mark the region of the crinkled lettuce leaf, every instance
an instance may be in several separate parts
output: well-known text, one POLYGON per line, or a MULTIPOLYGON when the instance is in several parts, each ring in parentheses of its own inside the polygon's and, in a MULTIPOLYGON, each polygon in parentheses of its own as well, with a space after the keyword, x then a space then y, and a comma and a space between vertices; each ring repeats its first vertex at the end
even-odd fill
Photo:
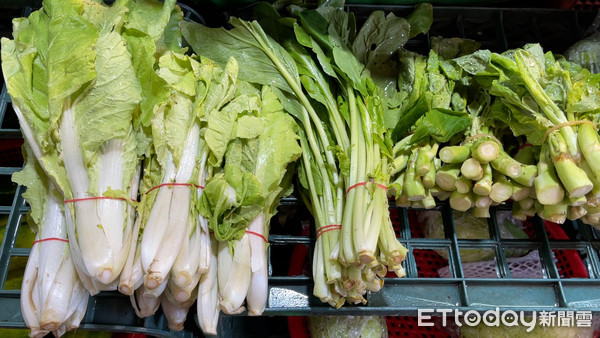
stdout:
POLYGON ((290 166, 300 157, 301 149, 298 143, 297 126, 293 118, 283 111, 283 107, 272 90, 266 86, 260 91, 246 85, 238 85, 238 96, 218 111, 213 112, 208 118, 207 137, 213 123, 224 129, 218 142, 206 142, 211 151, 221 152, 221 148, 214 149, 212 145, 226 145, 226 150, 222 157, 224 165, 222 173, 214 175, 208 182, 198 203, 199 213, 209 219, 209 226, 214 232, 217 239, 222 241, 238 239, 242 237, 248 224, 261 213, 265 213, 265 219, 269 219, 274 213, 280 197, 291 192, 291 175, 294 171, 290 166))
POLYGON ((28 188, 22 195, 26 200, 30 206, 30 210, 27 217, 38 227, 41 227, 44 215, 44 210, 50 191, 50 182, 35 157, 29 145, 25 142, 23 146, 23 150, 25 161, 25 165, 22 170, 13 174, 12 177, 13 182, 28 188))

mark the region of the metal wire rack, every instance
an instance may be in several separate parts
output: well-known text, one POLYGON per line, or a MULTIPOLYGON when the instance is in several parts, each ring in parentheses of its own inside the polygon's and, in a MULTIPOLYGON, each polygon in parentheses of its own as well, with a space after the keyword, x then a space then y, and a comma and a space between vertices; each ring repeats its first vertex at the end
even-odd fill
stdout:
MULTIPOLYGON (((451 309, 484 311, 498 307, 502 310, 526 311, 555 310, 575 310, 600 311, 600 238, 594 229, 579 222, 567 222, 563 227, 569 239, 550 240, 542 220, 535 218, 531 221, 532 239, 504 239, 499 229, 496 213, 511 208, 505 205, 493 208, 489 222, 489 239, 460 239, 456 236, 454 220, 449 205, 441 203, 436 209, 422 212, 436 212, 442 215, 445 239, 424 238, 413 231, 420 226, 410 214, 414 211, 400 208, 393 211, 398 239, 410 250, 404 265, 406 278, 386 278, 384 287, 380 292, 368 294, 366 306, 345 306, 340 309, 333 309, 313 296, 310 263, 315 235, 310 226, 310 214, 294 196, 282 200, 278 214, 272 219, 269 240, 269 296, 265 316, 350 315, 416 315, 419 309, 451 309), (465 278, 461 254, 462 250, 475 248, 493 250, 497 278, 465 278), (535 250, 539 254, 543 278, 514 278, 505 253, 511 249, 535 250), (422 273, 422 262, 416 259, 416 253, 426 250, 443 250, 447 252, 450 278, 431 278, 422 273), (585 266, 588 278, 567 278, 557 267, 556 256, 565 251, 576 253, 585 266), (290 276, 292 265, 297 272, 290 276)), ((545 48, 559 53, 579 39, 597 13, 589 11, 440 7, 435 9, 434 23, 429 34, 411 41, 407 47, 418 52, 427 52, 431 36, 454 36, 471 38, 481 42, 483 48, 499 51, 520 46, 528 42, 540 42, 545 48)), ((25 189, 11 182, 10 175, 20 169, 22 161, 19 148, 21 135, 4 84, 0 93, 0 145, 13 144, 12 153, 0 146, 0 225, 6 223, 0 249, 0 328, 25 328, 20 311, 18 287, 10 289, 5 282, 15 266, 23 266, 30 251, 18 238, 29 229, 25 215, 30 210, 21 195, 25 189), (9 162, 10 155, 16 158, 9 162)), ((200 334, 196 326, 194 308, 190 313, 184 331, 177 333, 168 330, 165 317, 160 313, 145 319, 138 319, 132 309, 128 298, 115 292, 103 292, 91 299, 80 329, 144 333, 154 336, 192 337, 200 334)), ((390 6, 354 5, 347 8, 353 11, 360 23, 374 9, 392 11, 401 16, 411 11, 407 6, 390 6)), ((238 320, 255 320, 242 316, 223 316, 220 321, 223 332, 236 332, 242 324, 238 320)), ((28 14, 32 9, 26 8, 23 12, 7 11, 0 19, 0 35, 10 36, 9 18, 28 14)))

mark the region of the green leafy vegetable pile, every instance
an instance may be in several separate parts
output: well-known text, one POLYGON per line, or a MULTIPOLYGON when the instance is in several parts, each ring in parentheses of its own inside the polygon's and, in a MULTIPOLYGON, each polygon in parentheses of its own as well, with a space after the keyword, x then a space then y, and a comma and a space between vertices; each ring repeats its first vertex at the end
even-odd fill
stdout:
MULTIPOLYGON (((562 224, 567 219, 581 219, 590 225, 598 225, 598 180, 596 152, 598 148, 597 115, 599 111, 599 77, 557 55, 544 53, 539 44, 533 44, 499 54, 483 50, 443 60, 433 49, 430 53, 424 77, 430 88, 442 89, 433 99, 425 97, 425 105, 400 116, 394 128, 395 136, 399 139, 394 148, 396 178, 391 185, 398 205, 430 208, 436 205, 433 196, 448 200, 452 208, 461 211, 471 210, 476 217, 489 217, 489 207, 509 200, 513 201, 513 216, 521 220, 536 214, 545 219, 562 224), (410 127, 405 126, 407 118, 416 122, 410 127)), ((412 56, 410 63, 417 63, 421 56, 412 56)), ((413 82, 419 81, 415 75, 413 82)))

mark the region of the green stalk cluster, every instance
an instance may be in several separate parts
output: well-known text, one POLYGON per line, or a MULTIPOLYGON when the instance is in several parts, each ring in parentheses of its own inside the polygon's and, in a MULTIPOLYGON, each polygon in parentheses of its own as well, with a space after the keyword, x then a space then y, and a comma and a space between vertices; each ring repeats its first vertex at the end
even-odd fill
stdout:
POLYGON ((489 207, 493 204, 498 204, 511 200, 517 202, 530 197, 533 190, 534 179, 537 175, 537 166, 520 163, 503 150, 502 145, 498 143, 493 135, 480 134, 477 138, 469 140, 465 144, 447 145, 440 148, 438 144, 409 147, 405 145, 403 154, 397 154, 396 159, 406 159, 406 161, 394 161, 403 165, 390 185, 390 195, 395 196, 396 206, 428 209, 436 207, 434 196, 441 200, 449 199, 450 207, 460 211, 470 211, 477 217, 489 217, 489 207), (418 163, 430 162, 428 166, 419 166, 418 163))
POLYGON ((549 53, 544 54, 539 45, 528 45, 519 49, 500 54, 481 51, 438 62, 439 56, 431 51, 425 77, 429 83, 429 91, 437 96, 409 129, 413 134, 396 143, 394 164, 401 164, 393 170, 392 185, 397 206, 419 208, 436 206, 422 202, 429 191, 440 200, 447 197, 451 207, 461 211, 471 210, 478 217, 489 217, 489 206, 512 201, 514 218, 523 219, 536 215, 557 223, 579 219, 591 225, 600 226, 598 210, 600 189, 600 141, 597 129, 598 98, 600 94, 598 77, 549 53), (435 173, 435 185, 425 185, 425 167, 416 172, 419 155, 431 148, 431 140, 437 140, 440 150, 430 166, 435 173), (458 122, 452 123, 451 116, 463 116, 470 121, 470 127, 459 129, 458 122), (429 117, 440 108, 446 112, 442 120, 429 117), (486 60, 487 64, 476 69, 472 68, 474 60, 486 60), (528 142, 515 151, 514 145, 528 142), (438 142, 443 135, 446 142, 438 142))

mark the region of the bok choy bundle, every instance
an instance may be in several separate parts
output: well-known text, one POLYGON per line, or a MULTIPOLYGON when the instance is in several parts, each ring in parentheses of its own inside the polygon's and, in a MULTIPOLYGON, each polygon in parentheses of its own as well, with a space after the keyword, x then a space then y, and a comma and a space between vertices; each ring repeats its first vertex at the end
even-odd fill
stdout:
POLYGON ((94 2, 68 1, 44 1, 42 9, 31 14, 29 18, 15 19, 14 40, 2 39, 2 65, 7 86, 25 138, 49 178, 63 196, 72 257, 82 280, 91 293, 115 288, 129 251, 132 236, 134 204, 137 197, 137 183, 140 164, 133 121, 141 99, 140 87, 124 37, 120 34, 128 9, 118 4, 110 7, 94 2))
POLYGON ((77 329, 86 311, 89 294, 79 279, 70 253, 62 198, 39 165, 30 148, 24 144, 26 164, 22 171, 13 174, 13 180, 17 183, 27 186, 27 190, 23 195, 31 207, 28 219, 33 222, 37 229, 37 234, 26 266, 21 289, 21 311, 26 324, 30 330, 30 337, 42 337, 51 332, 58 336, 72 330, 77 329))
MULTIPOLYGON (((218 242, 217 269, 218 292, 220 308, 227 314, 240 313, 245 299, 250 315, 261 315, 266 305, 268 290, 267 242, 270 218, 275 214, 280 198, 292 192, 292 178, 295 171, 295 162, 302 152, 296 134, 297 126, 293 119, 283 111, 283 107, 269 86, 256 88, 248 83, 238 80, 235 98, 208 119, 208 128, 205 135, 208 144, 215 156, 212 163, 219 164, 210 178, 198 203, 199 213, 208 218, 208 224, 218 242), (220 139, 228 142, 215 142, 220 139)), ((227 65, 236 64, 231 61, 227 65)))

